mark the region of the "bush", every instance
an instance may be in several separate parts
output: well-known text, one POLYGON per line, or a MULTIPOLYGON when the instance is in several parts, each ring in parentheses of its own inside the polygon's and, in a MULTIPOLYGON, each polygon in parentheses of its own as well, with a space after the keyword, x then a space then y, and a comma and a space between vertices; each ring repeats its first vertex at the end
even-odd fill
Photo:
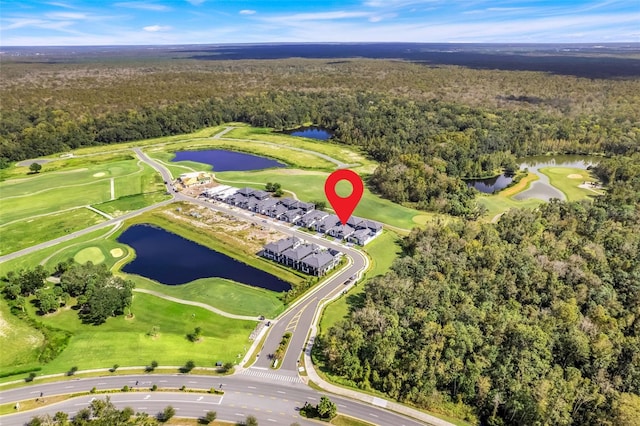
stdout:
POLYGON ((202 418, 198 421, 202 424, 209 424, 217 419, 217 412, 215 411, 208 411, 203 418, 202 418))
POLYGON ((170 405, 169 404, 162 412, 157 415, 157 419, 162 422, 166 422, 170 420, 174 416, 176 412, 174 408, 170 405))
POLYGON ((156 391, 158 388, 157 384, 153 384, 152 388, 151 386, 151 391, 156 391))
POLYGON ((95 386, 90 390, 91 391, 89 392, 93 394, 97 392, 97 388, 95 386))
POLYGON ((120 390, 123 392, 128 392, 130 389, 128 385, 126 385, 120 390))
POLYGON ((186 362, 184 366, 180 368, 180 372, 183 373, 188 373, 193 370, 194 367, 195 369, 195 365, 194 361, 190 360, 186 362))
POLYGON ((179 389, 182 391, 186 391, 186 386, 184 385, 179 389))
POLYGON ((32 382, 36 376, 36 373, 34 372, 30 372, 28 376, 28 377, 25 378, 25 382, 32 382))
POLYGON ((108 370, 113 373, 114 372, 119 368, 119 364, 114 364, 112 368, 110 369, 108 370))
POLYGON ((74 366, 67 372, 67 376, 72 376, 78 371, 78 367, 77 366, 74 366))

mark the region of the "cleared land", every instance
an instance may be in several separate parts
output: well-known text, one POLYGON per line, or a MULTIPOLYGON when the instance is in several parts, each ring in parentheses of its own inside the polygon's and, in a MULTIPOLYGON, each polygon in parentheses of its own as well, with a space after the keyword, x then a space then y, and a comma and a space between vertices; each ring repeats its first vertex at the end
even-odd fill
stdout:
POLYGON ((152 192, 154 193, 133 194, 135 195, 124 196, 115 200, 93 205, 93 207, 114 217, 120 216, 129 212, 143 208, 165 200, 170 197, 163 192, 152 192))
POLYGON ((229 313, 240 315, 255 316, 263 315, 272 319, 284 310, 284 305, 278 298, 278 294, 272 291, 245 285, 221 278, 205 278, 181 285, 169 286, 140 276, 127 275, 127 278, 133 280, 136 284, 136 288, 143 288, 163 293, 176 298, 204 303, 229 313))
MULTIPOLYGON (((117 363, 122 366, 131 365, 143 365, 155 359, 161 365, 182 365, 189 359, 194 360, 197 366, 213 366, 217 360, 236 362, 238 354, 244 354, 244 348, 249 346, 248 336, 255 326, 254 322, 234 320, 216 315, 204 309, 174 303, 149 295, 136 292, 131 309, 134 316, 131 320, 122 316, 108 319, 106 323, 98 327, 81 323, 75 310, 67 309, 38 319, 44 323, 73 333, 68 346, 58 357, 48 364, 44 365, 40 374, 47 374, 66 371, 75 365, 80 369, 107 367, 117 363), (202 327, 203 339, 195 344, 186 340, 186 334, 192 332, 195 327, 202 327), (159 327, 157 336, 150 335, 154 327, 159 327)), ((35 317, 34 308, 30 307, 30 315, 35 317)))
POLYGON ((547 176, 551 184, 564 193, 568 201, 576 201, 594 196, 603 192, 596 189, 582 188, 578 186, 586 182, 595 182, 598 180, 589 171, 576 168, 556 167, 540 168, 540 172, 547 176))

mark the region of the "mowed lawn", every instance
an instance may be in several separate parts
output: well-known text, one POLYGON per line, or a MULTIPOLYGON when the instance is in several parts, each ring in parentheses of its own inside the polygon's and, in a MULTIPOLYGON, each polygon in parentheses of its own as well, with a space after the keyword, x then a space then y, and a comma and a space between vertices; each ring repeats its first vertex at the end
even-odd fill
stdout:
POLYGON ((88 227, 106 220, 104 216, 100 215, 95 212, 85 208, 81 207, 76 209, 33 218, 29 218, 5 225, 0 225, 0 231, 3 235, 0 239, 0 255, 4 255, 15 251, 35 245, 44 241, 48 241, 56 238, 88 227))
POLYGON ((279 293, 251 286, 220 278, 204 278, 180 285, 165 285, 140 276, 124 274, 126 279, 130 279, 136 283, 136 287, 155 291, 180 299, 201 302, 226 312, 239 315, 256 316, 263 315, 269 318, 274 318, 284 310, 284 304, 278 299, 279 293))
POLYGON ((154 359, 161 365, 181 366, 188 360, 193 360, 197 366, 214 366, 216 361, 235 362, 251 344, 248 337, 256 325, 256 322, 229 319, 200 308, 170 302, 154 296, 135 292, 131 310, 134 315, 134 319, 127 319, 122 316, 108 319, 105 324, 98 326, 82 324, 78 318, 76 311, 69 309, 38 318, 44 323, 73 333, 68 345, 59 356, 48 364, 44 365, 40 374, 47 374, 67 371, 75 365, 81 370, 93 368, 109 367, 116 363, 122 366, 148 365, 154 359), (187 341, 186 334, 192 332, 195 327, 201 327, 203 339, 199 342, 194 343, 187 341), (155 326, 158 330, 158 334, 155 338, 150 334, 155 326))
POLYGON ((41 174, 27 179, 8 180, 0 183, 0 223, 5 223, 38 215, 49 213, 80 206, 100 203, 111 200, 111 178, 114 178, 114 198, 140 193, 160 190, 162 183, 155 170, 146 165, 138 164, 138 160, 126 160, 108 163, 92 165, 89 170, 57 172, 46 173, 46 164, 41 174))
POLYGON ((13 315, 4 299, 0 299, 0 349, 0 373, 14 370, 17 365, 32 365, 37 364, 38 356, 37 348, 41 346, 44 341, 44 337, 41 333, 13 315))
POLYGON ((586 182, 596 182, 599 180, 587 170, 576 168, 556 167, 540 168, 540 172, 547 176, 551 184, 564 193, 568 201, 577 201, 603 193, 596 189, 581 188, 578 186, 586 182))
MULTIPOLYGON (((324 190, 324 184, 328 173, 322 172, 284 169, 280 170, 271 170, 248 172, 224 172, 216 174, 216 178, 223 183, 235 186, 248 186, 263 189, 266 182, 277 182, 281 184, 283 189, 293 191, 302 201, 313 201, 322 200, 327 201, 324 190)), ((403 229, 410 229, 417 225, 422 218, 429 215, 427 213, 405 207, 374 195, 366 187, 363 196, 354 213, 358 216, 375 220, 403 229)), ((344 196, 350 193, 350 184, 344 180, 338 183, 337 191, 339 195, 344 196)))

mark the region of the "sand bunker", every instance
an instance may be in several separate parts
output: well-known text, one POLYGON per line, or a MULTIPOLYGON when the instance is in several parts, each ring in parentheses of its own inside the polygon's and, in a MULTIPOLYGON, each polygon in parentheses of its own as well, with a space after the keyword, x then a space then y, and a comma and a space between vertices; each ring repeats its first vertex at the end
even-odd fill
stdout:
POLYGON ((571 179, 583 179, 582 175, 578 174, 569 174, 567 177, 571 179))
POLYGON ((93 173, 93 177, 102 177, 106 175, 107 174, 103 172, 99 172, 94 174, 93 173))
POLYGON ((112 257, 117 258, 121 257, 123 254, 123 250, 120 248, 117 248, 110 250, 110 255, 111 253, 112 257))

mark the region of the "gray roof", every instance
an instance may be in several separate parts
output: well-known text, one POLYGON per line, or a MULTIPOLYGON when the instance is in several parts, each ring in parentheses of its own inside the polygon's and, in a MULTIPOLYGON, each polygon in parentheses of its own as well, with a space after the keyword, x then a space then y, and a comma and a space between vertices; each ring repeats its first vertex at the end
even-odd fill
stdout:
POLYGON ((349 235, 353 233, 355 229, 348 225, 337 225, 332 228, 331 228, 327 231, 332 231, 339 234, 344 235, 349 235))
POLYGON ((276 253, 281 253, 288 249, 292 248, 301 242, 300 238, 294 237, 288 237, 265 245, 263 249, 276 253))
POLYGON ((367 228, 364 228, 356 230, 352 235, 351 233, 351 237, 358 238, 365 238, 370 235, 371 230, 367 228))
POLYGON ((258 202, 257 205, 260 209, 268 209, 271 207, 275 206, 278 202, 279 201, 271 198, 267 198, 269 199, 265 199, 258 202))
POLYGON ((304 258, 312 253, 317 250, 317 246, 312 244, 302 244, 294 248, 285 250, 282 254, 287 257, 294 260, 300 260, 304 258))
POLYGON ((246 187, 237 191, 237 193, 247 196, 252 195, 255 190, 251 188, 246 187))
POLYGON ((302 260, 302 263, 314 268, 320 269, 333 261, 333 256, 326 251, 321 251, 321 252, 310 255, 306 257, 302 260))
POLYGON ((268 196, 269 196, 269 193, 265 191, 261 190, 254 190, 251 195, 259 199, 263 199, 268 196))
POLYGON ((334 226, 339 223, 340 223, 340 220, 337 215, 333 214, 332 214, 322 219, 321 224, 328 228, 330 228, 334 226))
POLYGON ((270 207, 269 212, 271 212, 275 213, 276 216, 284 213, 288 211, 287 207, 280 204, 275 204, 271 209, 270 207))
POLYGON ((297 207, 298 207, 307 211, 309 211, 315 208, 315 205, 316 204, 299 201, 297 205, 297 207))
POLYGON ((280 203, 285 206, 290 207, 288 208, 294 207, 297 205, 298 201, 294 199, 287 197, 280 199, 280 203))

